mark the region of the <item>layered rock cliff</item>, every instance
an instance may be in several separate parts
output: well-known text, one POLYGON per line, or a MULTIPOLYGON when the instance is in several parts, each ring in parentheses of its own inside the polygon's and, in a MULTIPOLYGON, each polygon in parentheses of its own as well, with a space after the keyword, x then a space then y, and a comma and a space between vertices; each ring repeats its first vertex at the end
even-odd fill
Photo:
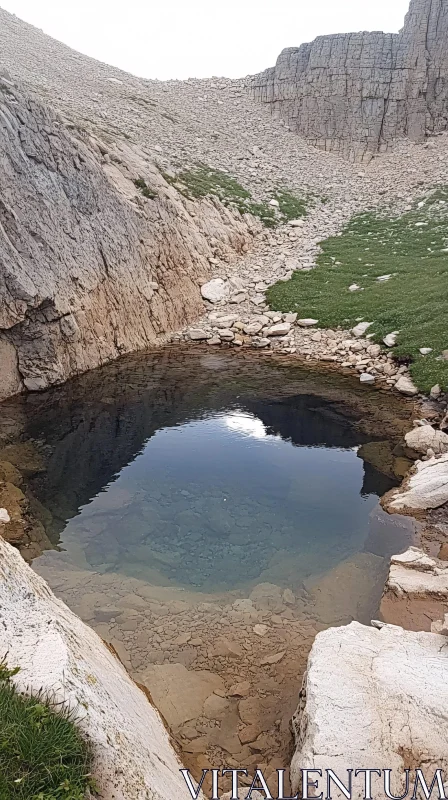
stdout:
POLYGON ((106 143, 74 126, 68 127, 52 110, 21 91, 4 73, 0 78, 0 400, 19 391, 42 389, 129 352, 144 348, 194 319, 202 308, 200 286, 207 278, 211 259, 217 256, 227 261, 238 252, 246 250, 257 227, 254 221, 222 206, 215 198, 192 204, 168 184, 156 166, 139 148, 128 143, 125 137, 109 138, 106 143))
POLYGON ((444 0, 412 0, 402 31, 398 34, 370 33, 363 32, 319 37, 313 42, 286 49, 281 53, 275 66, 254 77, 251 82, 251 90, 256 100, 270 105, 272 112, 285 120, 288 126, 319 148, 336 152, 353 160, 369 160, 376 151, 385 151, 396 138, 405 136, 419 143, 428 135, 446 130, 448 122, 448 3, 444 0))

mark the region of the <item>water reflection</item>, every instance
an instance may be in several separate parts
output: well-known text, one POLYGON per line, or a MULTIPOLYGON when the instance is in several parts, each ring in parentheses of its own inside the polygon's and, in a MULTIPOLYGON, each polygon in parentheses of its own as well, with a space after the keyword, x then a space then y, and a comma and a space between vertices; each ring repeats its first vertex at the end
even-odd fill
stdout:
POLYGON ((370 395, 340 378, 322 378, 299 369, 283 369, 269 362, 169 352, 127 360, 73 382, 61 390, 23 400, 10 411, 23 421, 22 438, 36 441, 46 468, 29 478, 33 493, 51 515, 47 530, 78 565, 101 572, 119 572, 162 585, 189 586, 208 591, 228 590, 263 580, 286 586, 300 585, 304 578, 326 571, 365 546, 378 496, 395 483, 394 476, 358 458, 358 447, 390 435, 392 449, 397 432, 391 417, 390 398, 384 403, 378 393, 370 395))

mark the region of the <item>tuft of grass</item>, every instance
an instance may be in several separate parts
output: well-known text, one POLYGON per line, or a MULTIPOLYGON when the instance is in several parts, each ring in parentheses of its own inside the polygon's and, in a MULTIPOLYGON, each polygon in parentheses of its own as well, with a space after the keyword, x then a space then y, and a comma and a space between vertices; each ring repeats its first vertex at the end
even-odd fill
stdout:
POLYGON ((427 392, 438 382, 444 391, 448 391, 448 362, 440 356, 448 347, 448 187, 440 186, 414 206, 411 211, 395 217, 366 213, 354 217, 340 235, 322 242, 316 268, 308 272, 296 272, 288 283, 279 282, 268 290, 267 297, 272 309, 280 311, 297 311, 300 317, 318 318, 320 327, 353 327, 360 319, 374 323, 368 330, 373 340, 380 343, 389 332, 400 331, 393 352, 397 359, 410 364, 412 377, 420 390, 427 392), (433 349, 430 355, 422 356, 418 350, 427 346, 433 349), (357 283, 362 289, 350 293, 349 286, 357 283), (377 281, 383 275, 392 275, 388 281, 377 281))
POLYGON ((286 189, 277 189, 277 190, 273 197, 278 201, 280 214, 283 218, 283 221, 287 221, 297 219, 307 215, 307 209, 309 202, 309 197, 298 197, 286 189))
POLYGON ((4 661, 0 663, 0 800, 84 800, 88 789, 93 789, 90 773, 92 758, 90 748, 77 729, 68 711, 54 708, 49 700, 39 695, 32 697, 24 696, 17 691, 11 679, 18 672, 18 668, 10 670, 4 661))
POLYGON ((155 199, 157 195, 152 191, 150 190, 145 181, 141 178, 134 180, 134 184, 141 192, 143 196, 149 199, 155 199))

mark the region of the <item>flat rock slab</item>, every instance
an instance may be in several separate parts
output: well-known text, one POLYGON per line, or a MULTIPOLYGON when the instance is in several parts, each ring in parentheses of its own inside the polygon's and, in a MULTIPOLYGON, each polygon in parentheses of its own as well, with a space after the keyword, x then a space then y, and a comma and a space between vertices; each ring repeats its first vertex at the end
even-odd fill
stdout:
POLYGON ((414 472, 402 488, 390 492, 386 503, 389 511, 404 511, 423 510, 437 508, 448 502, 448 452, 438 458, 432 458, 426 461, 416 461, 414 472))
POLYGON ((205 701, 211 696, 216 689, 224 691, 224 681, 216 674, 205 670, 201 671, 189 671, 183 664, 175 663, 174 664, 154 665, 147 668, 141 676, 141 681, 148 689, 155 704, 162 714, 170 728, 174 730, 190 720, 196 719, 202 715, 205 701))
POLYGON ((94 779, 104 800, 146 800, 149 796, 155 800, 189 800, 190 795, 179 771, 181 766, 160 716, 144 694, 131 679, 119 661, 94 631, 85 624, 53 595, 45 581, 27 566, 18 552, 0 538, 0 659, 7 655, 9 667, 20 666, 20 671, 14 679, 20 691, 46 692, 58 702, 72 708, 81 728, 89 736, 94 752, 94 779))
MULTIPOLYGON (((330 629, 317 635, 311 652, 301 697, 302 701, 294 720, 296 747, 291 770, 293 794, 299 790, 300 768, 331 769, 343 780, 347 777, 347 770, 355 765, 366 768, 391 769, 395 781, 393 791, 395 795, 404 794, 404 771, 411 753, 413 767, 425 763, 425 774, 433 776, 435 769, 441 768, 445 775, 448 767, 448 715, 440 710, 448 709, 448 649, 445 638, 435 634, 410 632, 387 624, 379 630, 353 622, 349 626, 330 629)), ((364 783, 362 775, 353 780, 353 800, 364 797, 364 783)), ((383 789, 373 776, 373 796, 382 795, 383 789)))
POLYGON ((430 631, 432 622, 443 619, 448 610, 448 563, 432 557, 415 547, 410 547, 404 554, 392 557, 389 574, 381 603, 381 615, 385 621, 394 624, 400 625, 409 630, 420 631, 430 631))

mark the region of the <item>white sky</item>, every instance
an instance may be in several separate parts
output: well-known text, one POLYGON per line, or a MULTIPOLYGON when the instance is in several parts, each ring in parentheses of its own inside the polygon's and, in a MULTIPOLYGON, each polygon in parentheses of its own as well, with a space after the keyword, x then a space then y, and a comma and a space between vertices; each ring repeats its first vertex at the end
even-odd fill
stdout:
POLYGON ((322 34, 364 30, 383 30, 396 33, 401 27, 410 0, 74 0, 0 0, 1 7, 40 28, 48 34, 81 52, 145 78, 159 79, 220 76, 237 77, 255 73, 274 64, 277 56, 284 47, 297 46, 322 34))

